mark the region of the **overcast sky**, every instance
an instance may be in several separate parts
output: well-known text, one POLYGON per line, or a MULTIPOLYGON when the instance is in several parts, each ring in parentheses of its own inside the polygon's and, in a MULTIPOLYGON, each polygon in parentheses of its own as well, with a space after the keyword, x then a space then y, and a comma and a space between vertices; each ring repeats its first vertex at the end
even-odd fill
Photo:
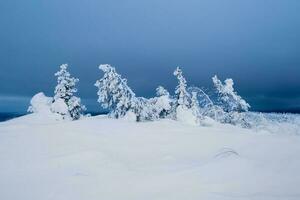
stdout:
POLYGON ((124 0, 91 0, 87 1, 73 0, 9 0, 0 2, 0 111, 24 111, 28 103, 28 98, 41 90, 48 96, 52 96, 56 81, 54 75, 60 64, 68 63, 70 72, 80 79, 78 95, 87 103, 90 111, 96 111, 99 107, 96 101, 96 87, 92 85, 102 75, 98 68, 100 63, 111 63, 123 75, 138 96, 154 96, 157 85, 163 85, 172 92, 177 83, 172 73, 176 66, 181 66, 189 84, 211 89, 211 77, 216 74, 223 79, 229 77, 234 79, 237 91, 252 105, 253 110, 287 110, 300 108, 300 0, 218 0, 153 0, 149 1, 135 0, 128 1, 124 0))

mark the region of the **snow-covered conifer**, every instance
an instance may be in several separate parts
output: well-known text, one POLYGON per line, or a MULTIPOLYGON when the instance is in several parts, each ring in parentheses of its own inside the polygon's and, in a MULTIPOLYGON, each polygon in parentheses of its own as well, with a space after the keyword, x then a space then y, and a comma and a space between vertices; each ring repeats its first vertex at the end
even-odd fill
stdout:
POLYGON ((155 109, 157 113, 160 118, 165 118, 169 115, 170 115, 172 107, 174 101, 171 97, 169 93, 164 87, 160 86, 156 89, 156 93, 158 97, 156 97, 155 108, 155 109))
POLYGON ((55 87, 53 105, 53 111, 59 113, 66 116, 65 111, 61 112, 56 108, 60 107, 60 108, 65 106, 60 105, 59 107, 57 104, 63 104, 60 102, 65 102, 69 116, 74 120, 79 119, 83 112, 84 111, 86 110, 85 106, 80 103, 80 98, 73 95, 77 92, 76 84, 79 80, 79 79, 72 77, 70 73, 67 70, 68 65, 64 64, 60 66, 60 70, 56 73, 55 72, 55 76, 57 76, 57 86, 55 87))
POLYGON ((77 92, 77 90, 75 86, 76 84, 79 80, 76 78, 72 77, 68 71, 67 70, 68 65, 66 64, 64 64, 60 66, 60 70, 54 74, 57 76, 57 85, 55 88, 54 94, 54 99, 64 99, 66 103, 67 101, 68 103, 69 99, 73 96, 73 94, 77 92))
POLYGON ((233 87, 234 83, 232 79, 225 79, 224 84, 216 77, 218 76, 214 76, 212 79, 218 95, 219 97, 219 108, 221 108, 218 112, 216 120, 223 123, 228 123, 236 125, 240 125, 244 127, 250 127, 250 125, 247 121, 246 116, 241 112, 246 112, 249 110, 250 106, 244 99, 235 92, 233 87))
POLYGON ((192 92, 191 105, 191 109, 195 117, 196 116, 200 121, 200 119, 202 116, 201 117, 199 102, 197 96, 197 92, 192 92))
POLYGON ((216 75, 212 78, 212 79, 215 87, 219 96, 221 103, 221 105, 225 112, 244 112, 249 110, 250 106, 244 99, 235 92, 233 87, 234 83, 232 79, 226 79, 224 82, 224 84, 220 81, 216 75))
POLYGON ((135 113, 136 117, 136 121, 150 121, 157 120, 159 117, 158 113, 156 110, 156 105, 155 107, 156 99, 157 98, 152 98, 148 99, 143 97, 136 97, 133 102, 132 111, 135 113))
POLYGON ((69 113, 72 119, 78 119, 82 116, 82 112, 86 110, 86 107, 85 106, 81 104, 81 99, 79 97, 73 96, 72 96, 68 102, 68 107, 69 113))
POLYGON ((135 95, 134 93, 127 84, 127 80, 122 78, 121 75, 116 72, 115 68, 108 64, 103 64, 98 67, 104 72, 103 77, 96 81, 95 85, 98 89, 98 101, 102 106, 103 108, 108 109, 110 113, 109 113, 111 117, 118 118, 125 116, 128 111, 132 110, 135 103, 135 95))
POLYGON ((191 108, 191 96, 188 92, 187 89, 187 85, 186 80, 183 75, 182 71, 180 67, 177 67, 175 71, 174 72, 174 77, 175 75, 178 81, 178 86, 177 86, 175 91, 176 99, 176 107, 181 106, 187 108, 191 108))
POLYGON ((158 86, 156 89, 156 92, 157 96, 169 96, 170 95, 168 91, 162 86, 158 86))

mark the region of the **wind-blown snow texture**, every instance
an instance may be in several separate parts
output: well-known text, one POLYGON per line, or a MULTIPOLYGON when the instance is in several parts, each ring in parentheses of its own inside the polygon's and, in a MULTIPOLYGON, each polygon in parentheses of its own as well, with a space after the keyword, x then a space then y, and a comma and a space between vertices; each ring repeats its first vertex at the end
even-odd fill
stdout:
MULTIPOLYGON (((179 200, 186 199, 190 200, 209 199, 217 200, 246 199, 262 200, 277 199, 300 199, 300 154, 299 117, 295 115, 287 115, 283 117, 278 115, 270 115, 253 130, 240 128, 234 126, 210 122, 211 126, 191 126, 170 120, 137 123, 123 120, 110 119, 105 116, 89 117, 76 121, 59 120, 55 115, 41 115, 36 113, 11 120, 0 124, 0 199, 6 200, 97 200, 101 199, 110 200, 179 200)), ((256 120, 258 115, 253 113, 256 120)))

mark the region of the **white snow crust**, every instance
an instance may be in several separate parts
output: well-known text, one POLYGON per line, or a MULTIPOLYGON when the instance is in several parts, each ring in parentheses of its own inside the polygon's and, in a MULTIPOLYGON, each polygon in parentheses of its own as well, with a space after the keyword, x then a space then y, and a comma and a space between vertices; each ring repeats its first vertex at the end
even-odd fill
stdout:
MULTIPOLYGON (((7 200, 153 200, 249 200, 300 200, 300 149, 299 116, 293 115, 284 117, 277 115, 269 115, 268 119, 253 129, 244 129, 230 125, 208 122, 209 126, 193 126, 171 120, 165 120, 138 123, 124 120, 111 119, 105 116, 90 117, 75 121, 68 121, 60 120, 52 115, 42 117, 41 113, 34 113, 5 122, 0 123, 0 199, 7 200)), ((35 105, 34 98, 31 103, 37 109, 45 110, 48 100, 41 94, 35 98, 41 98, 45 100, 43 105, 35 105)))

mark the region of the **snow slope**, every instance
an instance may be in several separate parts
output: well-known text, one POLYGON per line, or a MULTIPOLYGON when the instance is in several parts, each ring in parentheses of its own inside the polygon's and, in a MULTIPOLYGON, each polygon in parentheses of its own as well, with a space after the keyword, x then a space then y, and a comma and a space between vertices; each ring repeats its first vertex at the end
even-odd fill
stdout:
MULTIPOLYGON (((59 120, 55 117, 43 117, 37 114, 32 114, 5 122, 0 123, 0 200, 7 200, 178 200, 202 200, 225 200, 248 199, 254 200, 285 199, 300 199, 300 139, 298 125, 293 129, 277 129, 280 133, 259 129, 251 130, 225 125, 215 124, 209 127, 201 127, 191 126, 168 120, 139 123, 110 119, 105 116, 90 117, 79 121, 68 122, 59 120)), ((290 127, 288 123, 283 127, 290 127)))

